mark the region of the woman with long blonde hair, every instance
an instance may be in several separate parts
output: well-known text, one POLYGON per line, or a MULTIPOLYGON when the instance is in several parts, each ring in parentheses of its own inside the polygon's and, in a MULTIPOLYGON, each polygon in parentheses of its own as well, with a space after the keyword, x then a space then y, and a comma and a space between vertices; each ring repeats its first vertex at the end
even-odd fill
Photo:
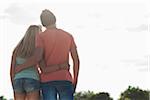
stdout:
POLYGON ((30 67, 23 70, 19 72, 15 73, 15 68, 16 66, 21 64, 25 62, 29 57, 33 55, 35 48, 35 38, 37 33, 38 35, 40 31, 41 33, 41 27, 36 25, 31 25, 27 30, 24 36, 20 42, 18 44, 14 50, 12 55, 11 66, 10 72, 11 80, 14 92, 14 96, 15 100, 39 100, 40 96, 39 95, 40 86, 40 82, 38 70, 37 71, 36 65, 30 67))

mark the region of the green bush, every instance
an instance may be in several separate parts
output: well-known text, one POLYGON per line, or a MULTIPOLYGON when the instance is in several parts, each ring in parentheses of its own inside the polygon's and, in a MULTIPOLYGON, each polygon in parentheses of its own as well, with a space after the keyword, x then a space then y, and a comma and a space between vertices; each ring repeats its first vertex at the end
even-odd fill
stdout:
POLYGON ((3 97, 5 96, 0 96, 0 100, 8 100, 3 97))
POLYGON ((110 97, 109 93, 103 92, 97 93, 95 94, 94 92, 90 91, 86 92, 81 92, 75 93, 75 98, 74 96, 75 99, 73 100, 114 100, 110 97))
POLYGON ((137 88, 129 86, 128 89, 127 89, 122 93, 121 94, 119 99, 117 100, 149 100, 149 95, 150 97, 149 93, 150 95, 150 91, 142 90, 137 87, 137 88))

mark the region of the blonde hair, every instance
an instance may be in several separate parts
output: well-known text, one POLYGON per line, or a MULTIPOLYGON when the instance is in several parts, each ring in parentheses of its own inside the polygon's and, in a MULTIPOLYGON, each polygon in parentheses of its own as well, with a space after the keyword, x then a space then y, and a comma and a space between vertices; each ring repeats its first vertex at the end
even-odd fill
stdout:
POLYGON ((56 18, 54 14, 50 11, 46 9, 44 10, 43 10, 40 16, 41 22, 44 27, 46 27, 50 25, 55 25, 56 23, 56 18))
POLYGON ((15 51, 17 56, 24 58, 28 58, 29 57, 33 54, 35 47, 35 40, 36 34, 38 34, 39 33, 41 29, 40 26, 35 25, 31 25, 27 30, 24 36, 21 40, 16 47, 14 51, 15 51))

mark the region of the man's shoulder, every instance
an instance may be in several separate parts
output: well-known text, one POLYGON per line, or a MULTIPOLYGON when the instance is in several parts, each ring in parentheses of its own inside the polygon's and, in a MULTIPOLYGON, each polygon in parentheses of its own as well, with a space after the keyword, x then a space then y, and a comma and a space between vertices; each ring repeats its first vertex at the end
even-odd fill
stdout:
POLYGON ((66 36, 72 37, 72 35, 68 32, 62 29, 59 29, 62 33, 68 35, 66 36))
POLYGON ((46 30, 40 33, 39 35, 42 39, 43 38, 53 35, 49 33, 53 32, 52 33, 54 32, 59 33, 61 33, 61 35, 64 35, 62 36, 68 38, 66 37, 71 38, 73 37, 72 34, 71 34, 68 32, 62 29, 57 29, 53 31, 46 30))
POLYGON ((38 36, 43 37, 47 36, 48 35, 46 30, 44 31, 39 33, 38 36))

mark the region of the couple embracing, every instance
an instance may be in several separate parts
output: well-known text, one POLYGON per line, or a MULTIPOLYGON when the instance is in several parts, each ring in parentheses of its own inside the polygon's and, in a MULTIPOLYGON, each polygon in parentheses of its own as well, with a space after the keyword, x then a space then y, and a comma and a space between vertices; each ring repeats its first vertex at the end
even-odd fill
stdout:
POLYGON ((31 25, 27 30, 24 36, 17 45, 14 50, 12 56, 10 73, 12 85, 14 92, 14 96, 15 100, 58 100, 73 100, 73 95, 75 91, 78 80, 79 66, 79 59, 77 51, 77 49, 73 36, 69 33, 63 30, 56 27, 56 18, 54 14, 50 11, 46 9, 47 10, 43 10, 40 16, 41 22, 42 24, 46 29, 43 33, 41 27, 37 25, 31 25), (70 54, 73 61, 73 75, 71 75, 70 71, 69 58, 69 54, 70 54))

